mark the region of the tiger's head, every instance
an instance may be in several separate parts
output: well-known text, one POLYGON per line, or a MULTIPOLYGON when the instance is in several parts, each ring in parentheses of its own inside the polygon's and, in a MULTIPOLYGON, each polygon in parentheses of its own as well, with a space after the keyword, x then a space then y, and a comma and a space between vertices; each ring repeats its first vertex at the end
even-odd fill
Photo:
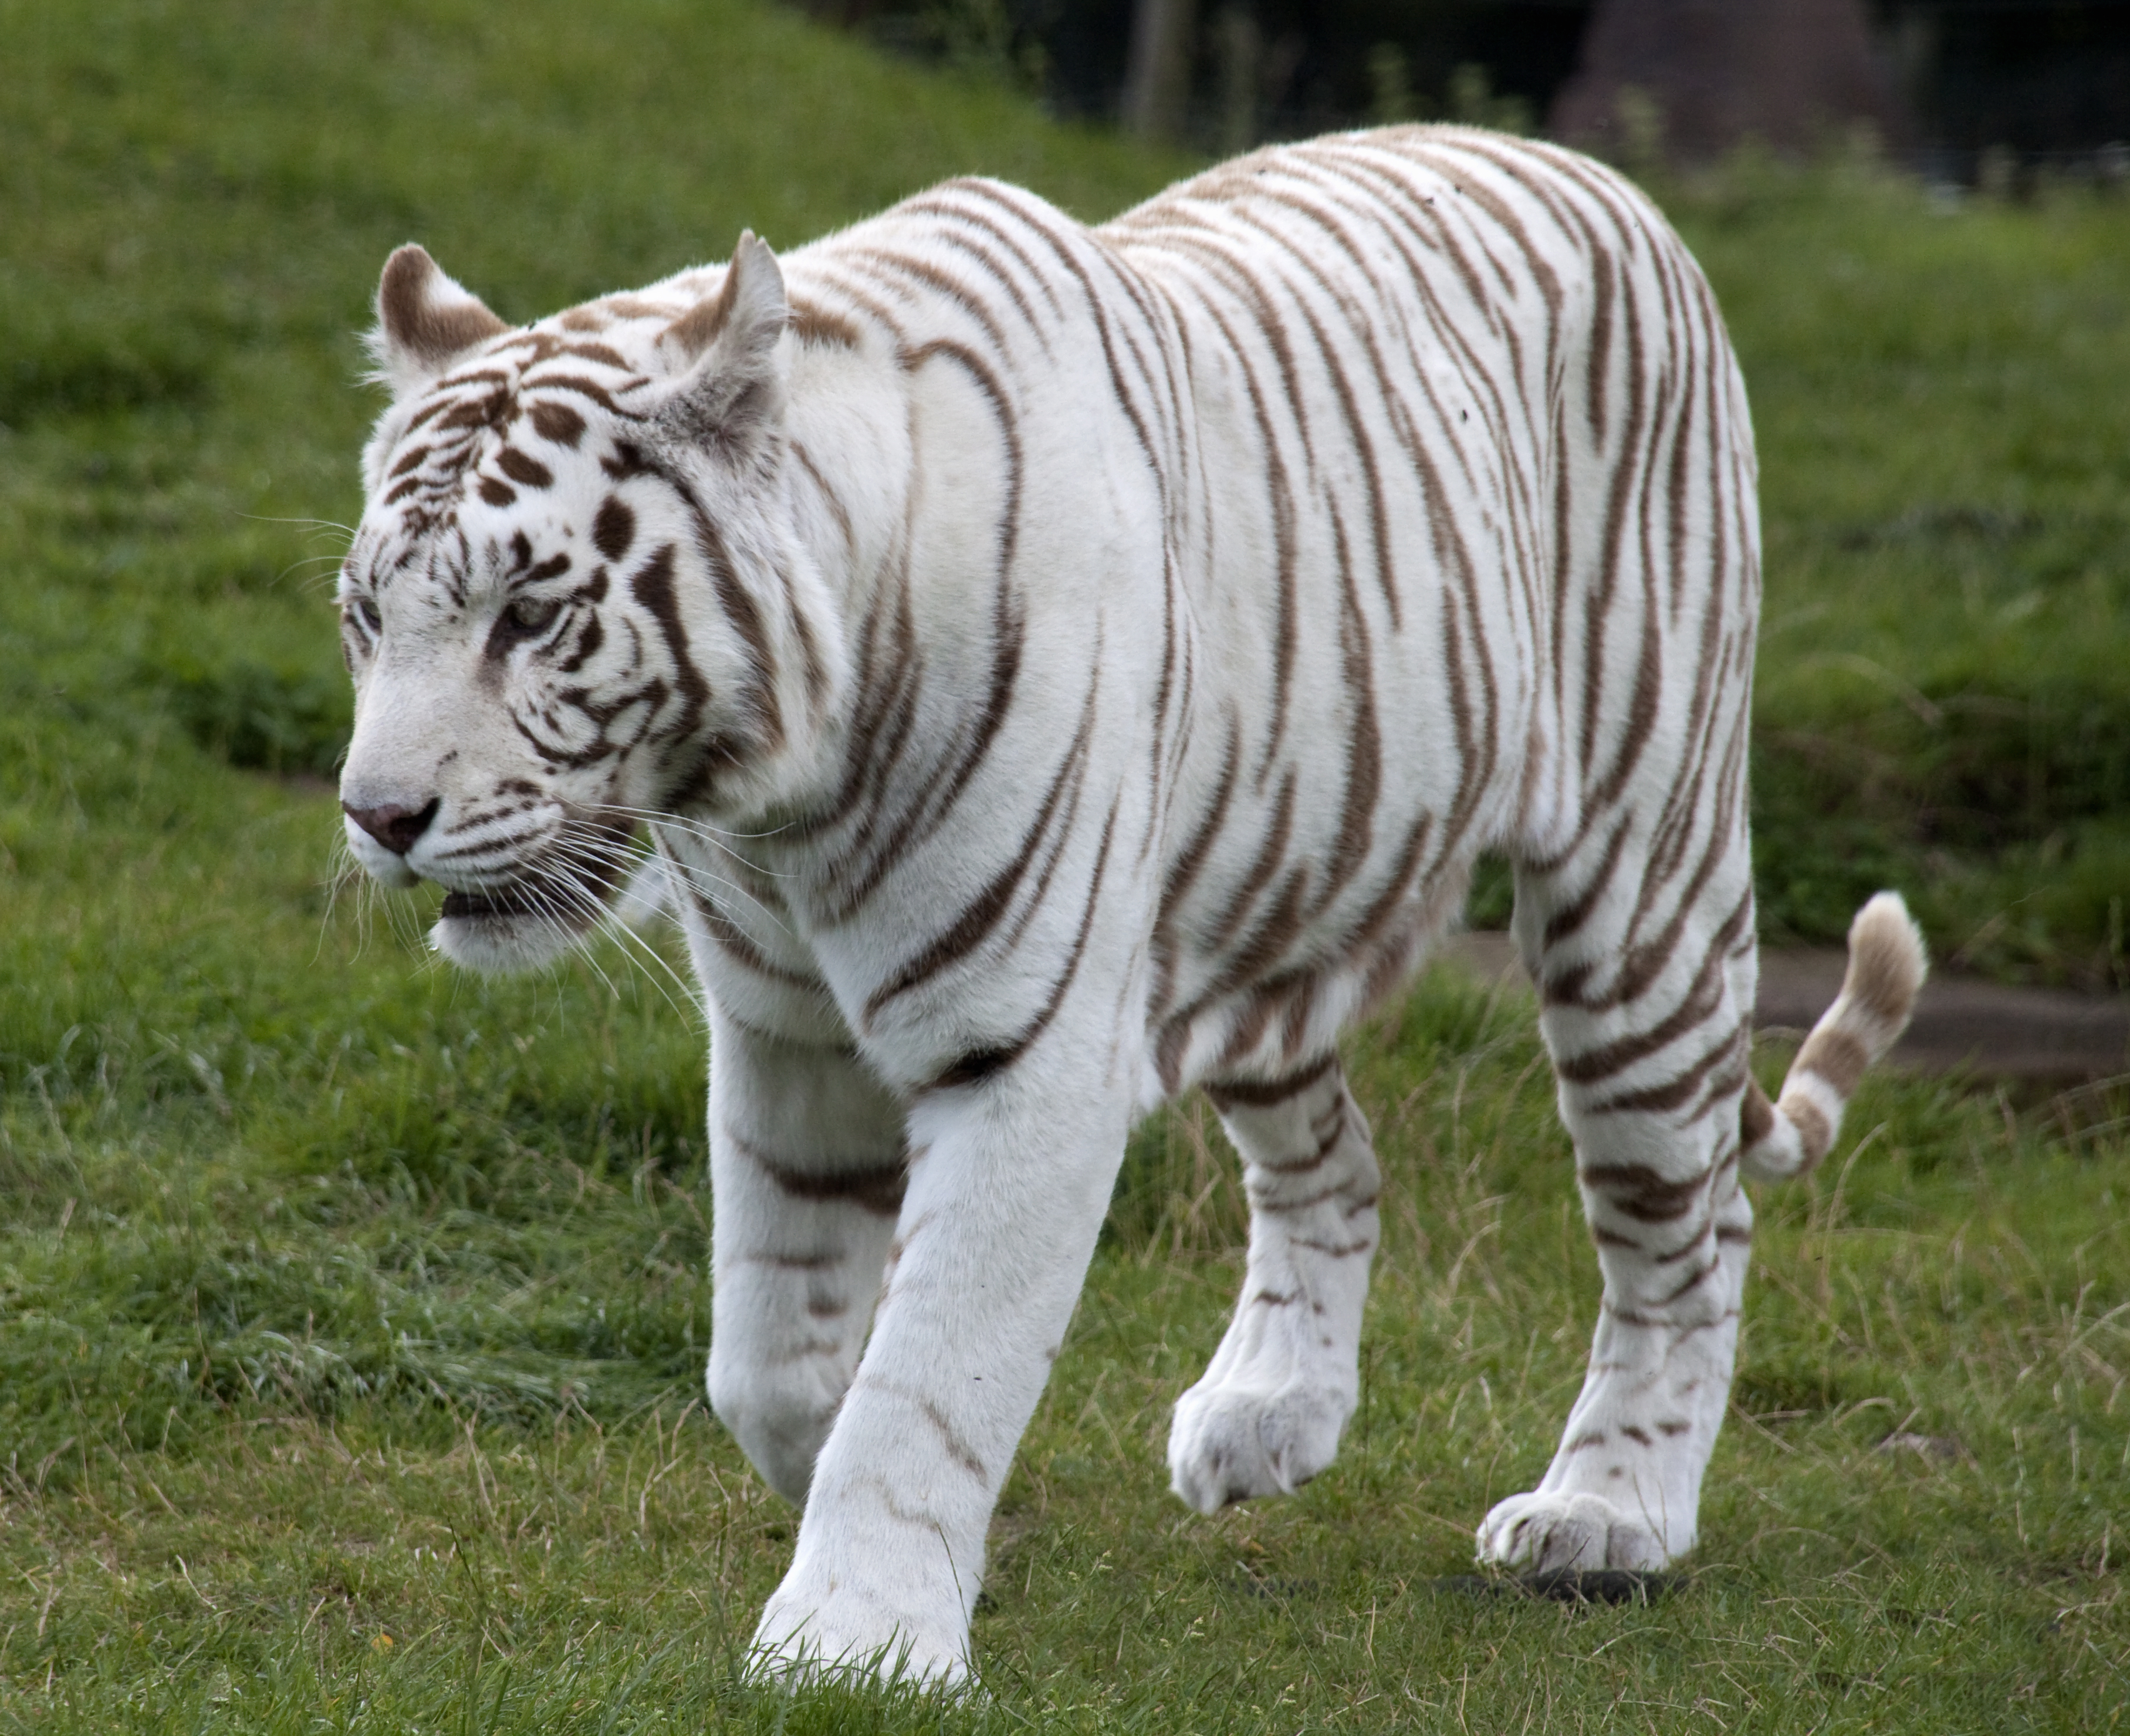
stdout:
POLYGON ((348 844, 360 866, 388 886, 432 879, 447 889, 432 944, 452 961, 485 970, 528 966, 553 957, 594 923, 628 863, 638 820, 692 809, 742 810, 769 797, 834 652, 815 576, 791 527, 781 481, 787 308, 782 275, 771 250, 747 234, 723 276, 681 277, 666 297, 615 299, 511 329, 414 246, 399 248, 384 266, 371 347, 392 399, 364 453, 366 505, 340 579, 341 635, 356 691, 355 726, 340 786, 348 844))

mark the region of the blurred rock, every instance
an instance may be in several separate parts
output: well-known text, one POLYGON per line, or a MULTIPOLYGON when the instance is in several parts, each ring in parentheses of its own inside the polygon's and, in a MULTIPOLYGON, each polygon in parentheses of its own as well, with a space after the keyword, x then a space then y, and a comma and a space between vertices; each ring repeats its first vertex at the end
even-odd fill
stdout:
POLYGON ((1870 127, 1882 145, 1899 151, 1913 144, 1915 129, 1889 70, 1874 50, 1862 0, 1600 0, 1584 37, 1579 68, 1555 99, 1547 130, 1556 138, 1631 162, 1660 153, 1674 162, 1711 160, 1750 138, 1787 154, 1808 153, 1862 125, 1870 127))

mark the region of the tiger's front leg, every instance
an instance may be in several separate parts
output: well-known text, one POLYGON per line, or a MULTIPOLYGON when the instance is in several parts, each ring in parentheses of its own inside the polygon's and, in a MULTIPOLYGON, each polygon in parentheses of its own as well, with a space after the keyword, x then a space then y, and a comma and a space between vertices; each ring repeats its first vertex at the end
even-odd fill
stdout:
POLYGON ((921 1092, 910 1113, 910 1177, 867 1348, 816 1465, 792 1566, 765 1610, 755 1641, 756 1656, 772 1671, 823 1667, 937 1681, 959 1681, 969 1671, 968 1627, 984 1572, 986 1534, 994 1504, 1068 1326, 1123 1153, 1129 1098, 1119 1081, 1077 1078, 1044 1078, 1034 1062, 1086 1047, 1057 1034, 1034 1057, 981 1082, 921 1092))
POLYGON ((713 1334, 707 1380, 712 1407, 767 1482, 792 1502, 805 1503, 816 1459, 859 1361, 905 1186, 902 1108, 849 1050, 774 1039, 726 1018, 713 1007, 709 1140, 714 1203, 713 1334))
POLYGON ((1358 1351, 1372 1256, 1378 1241, 1380 1176, 1366 1121, 1350 1096, 1335 1054, 1273 1082, 1234 1083, 1206 1088, 1243 1159, 1251 1215, 1247 1271, 1234 1318, 1203 1378, 1177 1403, 1168 1451, 1173 1492, 1196 1510, 1211 1514, 1230 1502, 1290 1491, 1329 1466, 1359 1397, 1358 1351))

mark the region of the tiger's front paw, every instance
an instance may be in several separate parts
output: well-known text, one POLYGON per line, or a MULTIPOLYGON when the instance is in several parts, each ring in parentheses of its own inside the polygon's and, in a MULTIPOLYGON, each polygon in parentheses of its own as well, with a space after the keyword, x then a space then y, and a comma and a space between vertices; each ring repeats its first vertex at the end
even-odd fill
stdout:
POLYGON ((823 1676, 958 1687, 971 1677, 966 1630, 957 1608, 952 1619, 929 1620, 857 1591, 839 1589, 816 1600, 792 1591, 786 1586, 771 1597, 749 1649, 749 1667, 780 1681, 823 1676))
POLYGON ((1354 1396, 1325 1386, 1293 1383, 1271 1392, 1223 1387, 1207 1380, 1185 1394, 1176 1406, 1168 1450, 1172 1491, 1189 1506, 1209 1515, 1232 1502, 1277 1494, 1291 1494, 1333 1462, 1344 1423, 1354 1408, 1354 1396))
POLYGON ((1655 1570, 1692 1545, 1691 1537, 1670 1551, 1653 1524, 1595 1494, 1561 1492, 1521 1494, 1500 1502, 1490 1511, 1478 1533, 1478 1555, 1480 1561, 1536 1571, 1655 1570))

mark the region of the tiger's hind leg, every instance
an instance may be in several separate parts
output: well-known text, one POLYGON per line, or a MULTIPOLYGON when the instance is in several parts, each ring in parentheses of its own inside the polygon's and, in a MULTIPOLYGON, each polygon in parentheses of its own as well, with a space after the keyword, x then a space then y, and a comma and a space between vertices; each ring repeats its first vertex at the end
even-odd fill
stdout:
POLYGON ((1168 1452, 1174 1493, 1194 1509, 1208 1514, 1230 1502, 1292 1490, 1329 1466, 1358 1399, 1358 1347, 1371 1258, 1378 1241, 1379 1174, 1367 1123, 1351 1098, 1335 1055, 1277 1082, 1208 1086, 1208 1093, 1244 1164, 1244 1181, 1252 1213, 1246 1274, 1235 1313, 1203 1378, 1177 1403, 1168 1452))
MULTIPOLYGON (((1479 1530, 1481 1558, 1544 1569, 1654 1568, 1694 1543, 1700 1484, 1728 1399, 1752 1218, 1740 1175, 1775 1180, 1808 1169, 1828 1155, 1860 1074, 1887 1052, 1905 1026, 1927 969, 1923 940, 1897 894, 1879 893, 1855 918, 1842 991, 1800 1049, 1773 1105, 1746 1071, 1744 1009, 1753 1002, 1757 971, 1748 897, 1716 924, 1680 919, 1648 942, 1625 945, 1607 971, 1555 958, 1540 970, 1544 1030, 1555 1061, 1562 1112, 1576 1143, 1578 1177, 1605 1284, 1588 1371, 1553 1462, 1537 1490, 1498 1503, 1479 1530)), ((1576 923, 1558 909, 1535 928, 1540 945, 1576 923)))
POLYGON ((1575 1145, 1578 1180, 1604 1285, 1588 1368, 1553 1461, 1536 1489, 1497 1503, 1478 1532, 1481 1559, 1544 1570, 1655 1569, 1693 1547, 1701 1484, 1728 1401, 1751 1231, 1752 1208, 1740 1184, 1741 1110, 1747 1081, 1748 1024, 1756 969, 1751 901, 1741 826, 1729 839, 1714 839, 1676 904, 1633 872, 1641 866, 1618 835, 1552 875, 1519 874, 1516 933, 1540 990, 1542 1031, 1555 1064, 1560 1112, 1575 1145))

